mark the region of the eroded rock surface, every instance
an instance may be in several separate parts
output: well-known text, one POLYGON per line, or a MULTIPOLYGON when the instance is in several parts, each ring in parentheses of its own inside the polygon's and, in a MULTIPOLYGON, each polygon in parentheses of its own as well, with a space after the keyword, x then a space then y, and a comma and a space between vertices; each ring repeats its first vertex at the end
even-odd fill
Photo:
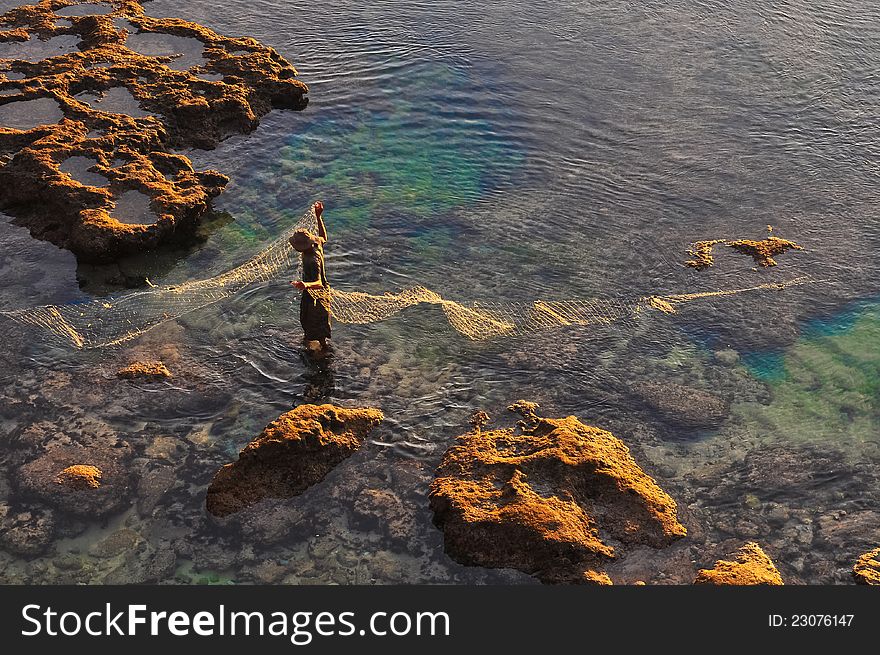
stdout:
POLYGON ((861 556, 853 567, 853 575, 857 583, 868 585, 880 585, 880 547, 861 556))
POLYGON ((736 552, 734 561, 718 560, 712 569, 700 569, 693 584, 736 585, 784 585, 783 580, 771 559, 764 552, 757 543, 749 542, 736 552))
POLYGON ((546 419, 534 415, 535 404, 521 402, 511 407, 524 415, 517 429, 475 430, 464 435, 446 453, 431 485, 430 500, 435 522, 444 534, 446 552, 464 564, 518 569, 548 582, 610 583, 602 569, 612 560, 623 556, 630 546, 648 545, 660 549, 686 534, 686 528, 678 521, 676 503, 636 463, 625 444, 608 432, 582 423, 572 416, 562 419, 546 419))
POLYGON ((266 498, 288 498, 299 494, 325 477, 328 472, 358 449, 371 429, 383 420, 383 414, 377 409, 347 409, 328 405, 302 405, 284 414, 267 426, 260 435, 241 451, 238 461, 224 466, 216 473, 208 489, 206 503, 208 512, 217 517, 223 517, 237 512, 266 498))
POLYGON ((0 16, 0 57, 0 207, 30 229, 32 235, 73 251, 82 261, 108 261, 190 235, 211 201, 225 186, 229 178, 216 171, 195 171, 189 159, 175 151, 187 148, 211 149, 227 135, 250 132, 273 107, 301 109, 307 104, 307 86, 296 79, 296 69, 273 49, 250 38, 226 38, 205 27, 181 19, 148 17, 136 0, 111 0, 113 11, 102 15, 67 16, 62 22, 55 12, 74 3, 69 0, 44 0, 37 4, 17 7, 0 16), (134 49, 136 37, 169 42, 172 53, 182 41, 202 53, 192 63, 184 56, 143 54, 134 49), (69 47, 53 50, 40 46, 37 61, 28 61, 31 47, 62 38, 69 47), (140 199, 135 217, 127 215, 125 206, 134 194, 140 199), (47 103, 34 120, 18 121, 23 116, 34 117, 33 103, 47 103))
POLYGON ((132 453, 130 445, 101 423, 89 421, 85 433, 46 422, 36 423, 25 430, 18 439, 21 445, 34 444, 36 456, 28 459, 13 472, 12 481, 18 493, 24 497, 40 501, 74 515, 93 518, 109 515, 127 504, 132 485, 132 474, 130 468, 132 453))

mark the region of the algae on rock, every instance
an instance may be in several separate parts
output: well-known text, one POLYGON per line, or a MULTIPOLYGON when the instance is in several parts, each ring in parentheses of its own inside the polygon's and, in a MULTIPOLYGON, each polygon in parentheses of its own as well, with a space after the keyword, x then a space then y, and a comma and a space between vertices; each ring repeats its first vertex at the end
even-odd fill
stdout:
POLYGON ((226 38, 201 25, 180 19, 148 17, 137 0, 110 0, 114 11, 100 15, 69 16, 59 25, 55 11, 73 4, 70 0, 43 0, 37 4, 21 6, 0 15, 0 44, 64 36, 76 37, 78 49, 32 63, 24 59, 0 59, 0 93, 0 107, 46 99, 54 101, 62 114, 60 119, 21 130, 0 126, 0 208, 11 214, 36 237, 73 251, 81 261, 109 261, 193 234, 198 221, 229 180, 218 171, 195 171, 189 159, 176 151, 186 148, 210 149, 230 134, 251 132, 272 108, 304 109, 308 87, 296 79, 297 70, 274 50, 250 38, 226 38), (184 70, 176 70, 177 56, 145 55, 127 45, 130 34, 193 40, 203 51, 203 62, 184 70), (120 198, 133 191, 145 195, 151 219, 128 222, 120 213, 120 198), (64 162, 77 156, 94 162, 87 172, 107 179, 106 186, 86 185, 60 169, 64 162), (107 107, 101 103, 114 94, 126 96, 129 106, 107 107), (203 79, 206 73, 221 75, 221 79, 203 79), (123 17, 126 27, 117 27, 123 17))

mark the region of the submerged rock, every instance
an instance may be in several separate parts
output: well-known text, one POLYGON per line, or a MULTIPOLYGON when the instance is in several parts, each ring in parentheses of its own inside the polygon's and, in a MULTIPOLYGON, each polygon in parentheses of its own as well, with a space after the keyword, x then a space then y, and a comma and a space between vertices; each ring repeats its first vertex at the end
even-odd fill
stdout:
POLYGON ((33 557, 42 554, 49 548, 55 535, 56 522, 54 514, 50 509, 30 507, 14 508, 5 504, 0 504, 0 548, 15 555, 27 557, 33 557))
POLYGON ((763 267, 770 267, 778 265, 774 257, 790 250, 805 250, 802 246, 792 241, 772 236, 772 227, 768 225, 768 236, 764 239, 759 240, 745 239, 732 240, 728 239, 718 239, 699 241, 692 244, 687 253, 694 258, 686 261, 685 265, 698 270, 703 270, 710 267, 714 264, 713 249, 718 245, 723 245, 741 253, 752 257, 755 263, 763 267))
POLYGON ((757 543, 749 542, 736 552, 734 561, 718 560, 712 569, 700 569, 693 584, 734 585, 784 585, 783 581, 772 560, 768 557, 757 543))
POLYGON ((132 450, 129 444, 121 439, 106 425, 93 421, 84 421, 79 430, 72 427, 68 430, 48 422, 36 423, 25 430, 19 438, 20 445, 28 445, 32 455, 12 472, 11 479, 18 493, 25 497, 41 501, 63 511, 79 516, 97 518, 113 513, 127 503, 132 484, 131 462, 132 450), (88 432, 81 432, 84 427, 88 432))
POLYGON ((17 92, 0 98, 0 207, 30 229, 32 235, 73 251, 81 261, 112 261, 126 254, 152 249, 164 242, 192 235, 197 223, 229 180, 218 171, 194 171, 190 160, 177 152, 191 148, 211 149, 230 134, 251 132, 273 107, 302 109, 307 103, 308 86, 296 80, 297 70, 273 49, 250 38, 227 38, 195 23, 179 19, 148 17, 136 0, 110 0, 113 11, 102 15, 70 16, 59 24, 53 11, 71 4, 66 0, 47 0, 13 9, 0 16, 0 41, 5 55, 21 58, 4 60, 10 71, 0 74, 0 90, 17 92), (49 58, 27 61, 28 47, 55 38, 73 42, 70 48, 49 58), (137 45, 145 39, 165 43, 168 55, 142 54, 137 45), (198 60, 185 68, 176 52, 190 48, 200 52, 198 60), (22 123, 17 116, 35 114, 34 102, 51 104, 39 107, 45 116, 22 123), (204 79, 209 72, 220 79, 204 79))
POLYGON ((880 547, 861 556, 853 567, 853 575, 857 583, 867 585, 880 585, 880 547))
POLYGON ((646 382, 633 385, 632 390, 635 397, 650 410, 657 413, 664 422, 672 426, 687 429, 704 429, 718 426, 728 417, 730 410, 729 403, 717 395, 701 390, 672 383, 658 383, 646 382))
POLYGON ((611 583, 601 569, 613 559, 621 557, 630 546, 645 545, 662 548, 687 533, 677 518, 675 501, 641 470, 624 443, 605 430, 583 424, 572 416, 560 420, 536 417, 532 403, 519 403, 512 407, 524 414, 519 434, 512 428, 484 432, 478 428, 458 438, 457 443, 447 451, 431 485, 430 502, 436 525, 443 531, 446 552, 463 564, 500 568, 513 568, 534 575, 545 582, 611 583))
POLYGON ((238 461, 224 466, 215 475, 207 491, 206 505, 208 512, 217 517, 230 515, 254 504, 265 498, 285 498, 297 495, 326 476, 329 471, 359 448, 370 430, 385 418, 378 409, 349 409, 326 405, 303 405, 284 414, 267 426, 260 435, 241 451, 238 461))
POLYGON ((144 362, 135 362, 117 371, 117 376, 124 379, 143 379, 153 381, 173 378, 172 374, 162 361, 146 361, 144 362))

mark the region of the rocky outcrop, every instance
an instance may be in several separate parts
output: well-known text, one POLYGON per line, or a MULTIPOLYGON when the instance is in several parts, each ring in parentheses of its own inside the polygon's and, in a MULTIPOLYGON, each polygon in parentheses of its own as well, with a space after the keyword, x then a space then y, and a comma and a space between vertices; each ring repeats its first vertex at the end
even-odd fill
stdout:
POLYGON ((713 249, 720 244, 752 257, 755 263, 763 267, 769 267, 778 265, 774 257, 790 250, 805 250, 802 246, 792 241, 772 236, 772 227, 768 226, 768 237, 762 240, 742 239, 735 240, 725 239, 716 239, 693 242, 687 252, 693 259, 686 261, 684 265, 700 270, 711 267, 714 263, 713 249))
POLYGON ((358 449, 371 429, 384 419, 382 413, 376 409, 347 409, 328 405, 304 405, 284 414, 267 426, 260 435, 241 451, 238 461, 224 466, 216 473, 207 491, 206 505, 208 512, 217 517, 229 516, 266 498, 288 498, 299 494, 325 477, 328 472, 358 449))
POLYGON ((783 580, 771 559, 764 552, 759 545, 750 541, 736 552, 734 561, 718 560, 712 569, 700 569, 693 584, 736 585, 748 586, 753 585, 784 585, 783 580))
POLYGON ((53 511, 46 508, 32 507, 21 507, 15 508, 4 503, 0 503, 0 548, 13 554, 28 557, 39 555, 49 548, 55 533, 56 521, 53 511))
POLYGON ((859 558, 853 568, 853 577, 857 583, 867 585, 880 585, 880 548, 878 548, 866 553, 859 558))
POLYGON ((43 422, 32 425, 19 437, 19 444, 39 444, 31 452, 36 453, 15 469, 12 475, 12 482, 18 493, 25 498, 40 501, 67 513, 83 517, 96 518, 112 514, 127 504, 132 485, 130 466, 133 451, 128 443, 119 439, 108 427, 93 421, 89 423, 90 433, 76 434, 52 423, 43 422))
POLYGON ((713 393, 672 383, 661 383, 645 382, 632 385, 632 394, 651 412, 657 414, 662 421, 668 425, 689 430, 710 428, 719 426, 729 415, 730 407, 728 402, 713 393))
POLYGON ((117 371, 117 377, 124 379, 140 379, 150 381, 155 381, 173 378, 172 374, 162 361, 146 361, 144 362, 135 362, 117 371))
POLYGON ((534 575, 545 582, 611 583, 602 568, 634 546, 645 545, 661 548, 686 534, 684 526, 678 521, 676 503, 636 463, 626 446, 609 432, 583 424, 572 416, 562 419, 545 419, 534 414, 535 404, 521 402, 511 407, 524 415, 517 429, 482 430, 479 426, 463 436, 447 451, 431 485, 430 502, 436 525, 443 531, 446 552, 462 564, 515 569, 534 575))
MULTIPOLYGON (((211 201, 226 185, 229 178, 216 171, 195 171, 189 159, 176 151, 189 148, 211 149, 227 135, 251 132, 273 107, 301 109, 307 104, 307 86, 296 80, 297 70, 273 49, 248 38, 227 38, 195 23, 179 19, 148 17, 136 0, 108 0, 115 10, 105 15, 69 16, 62 20, 53 12, 73 3, 69 0, 44 0, 37 4, 15 8, 0 16, 0 44, 21 43, 21 59, 0 59, 0 110, 15 111, 15 103, 35 101, 52 106, 57 116, 14 128, 0 125, 0 207, 30 229, 32 235, 73 251, 81 261, 111 261, 126 254, 150 249, 170 240, 189 237, 211 201), (188 40, 201 54, 196 64, 184 70, 177 55, 152 56, 138 52, 132 41, 142 36, 188 40), (76 41, 75 47, 50 58, 32 62, 25 59, 29 43, 59 37, 76 41), (139 206, 137 218, 122 217, 123 195, 139 206), (105 106, 101 98, 126 98, 130 107, 105 106), (65 167, 74 163, 74 173, 65 167)), ((22 105, 20 112, 28 115, 30 105, 22 105)))
POLYGON ((751 256, 756 263, 763 267, 777 266, 777 262, 774 258, 790 249, 799 250, 803 250, 803 247, 791 241, 772 236, 768 236, 765 240, 753 240, 745 239, 732 241, 727 243, 728 247, 747 255, 751 256))

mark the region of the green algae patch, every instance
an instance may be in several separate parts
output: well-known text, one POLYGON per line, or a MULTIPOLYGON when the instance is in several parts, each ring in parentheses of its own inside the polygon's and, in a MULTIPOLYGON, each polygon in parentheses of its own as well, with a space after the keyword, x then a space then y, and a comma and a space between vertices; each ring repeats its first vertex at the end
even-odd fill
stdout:
POLYGON ((792 441, 822 443, 841 450, 869 451, 880 454, 880 354, 876 346, 880 341, 880 307, 874 306, 853 320, 849 329, 824 336, 813 336, 802 339, 784 353, 781 364, 785 375, 768 382, 772 400, 766 405, 741 405, 736 409, 745 422, 758 422, 756 430, 792 441))

